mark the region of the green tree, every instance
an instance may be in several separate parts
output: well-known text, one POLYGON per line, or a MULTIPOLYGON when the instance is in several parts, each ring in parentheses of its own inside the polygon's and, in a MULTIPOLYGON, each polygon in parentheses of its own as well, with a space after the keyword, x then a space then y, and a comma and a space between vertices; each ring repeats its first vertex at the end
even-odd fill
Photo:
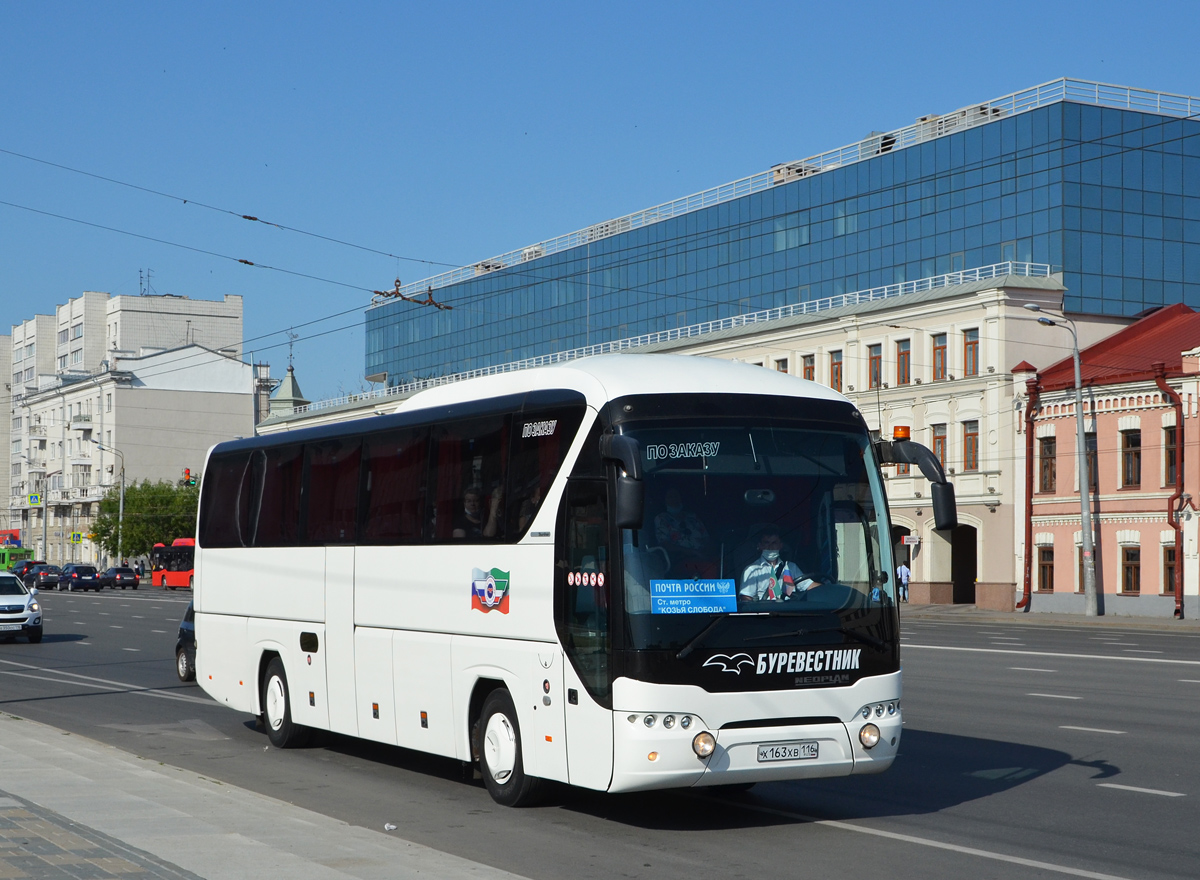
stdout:
MULTIPOLYGON (((126 486, 121 553, 125 557, 148 555, 154 544, 161 543, 169 546, 174 538, 194 537, 199 493, 198 486, 183 486, 161 481, 156 483, 144 482, 126 486)), ((100 510, 92 529, 95 541, 111 556, 116 556, 117 551, 120 498, 118 486, 107 492, 100 502, 100 510)))

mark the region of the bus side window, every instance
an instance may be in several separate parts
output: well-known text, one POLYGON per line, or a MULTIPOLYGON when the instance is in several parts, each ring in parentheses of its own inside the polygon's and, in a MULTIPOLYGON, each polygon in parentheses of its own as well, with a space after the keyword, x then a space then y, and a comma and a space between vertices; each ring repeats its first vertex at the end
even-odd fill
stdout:
POLYGON ((199 527, 200 545, 212 548, 249 546, 250 542, 247 526, 247 515, 249 496, 249 480, 246 479, 250 457, 247 451, 220 456, 213 456, 208 465, 204 480, 199 527))
POLYGON ((575 480, 568 483, 562 510, 556 583, 560 599, 556 603, 560 637, 585 687, 597 698, 607 698, 609 691, 609 659, 611 648, 608 599, 611 582, 609 567, 607 488, 603 481, 575 480))
POLYGON ((279 546, 295 546, 299 539, 302 475, 302 445, 297 445, 267 449, 262 464, 262 474, 261 491, 254 531, 254 546, 264 547, 279 546))
POLYGON ((425 515, 426 476, 428 471, 428 430, 424 428, 406 428, 366 437, 364 445, 364 468, 359 539, 362 544, 420 544, 423 540, 423 523, 425 515))
POLYGON ((507 502, 508 534, 517 540, 524 535, 541 506, 574 440, 586 407, 581 404, 522 412, 514 422, 508 484, 509 490, 507 502))
POLYGON ((436 542, 460 541, 480 543, 502 540, 506 535, 504 495, 505 468, 508 458, 508 416, 492 416, 454 422, 436 427, 432 434, 430 453, 432 467, 431 482, 436 509, 436 519, 431 519, 432 540, 436 542), (479 492, 478 521, 472 520, 465 509, 464 498, 471 489, 479 492), (493 502, 499 507, 495 520, 488 525, 493 502), (466 533, 466 537, 454 538, 455 530, 466 533))
POLYGON ((347 438, 314 443, 306 445, 306 455, 308 459, 305 543, 312 545, 354 543, 357 537, 356 532, 360 464, 362 444, 359 440, 347 438))

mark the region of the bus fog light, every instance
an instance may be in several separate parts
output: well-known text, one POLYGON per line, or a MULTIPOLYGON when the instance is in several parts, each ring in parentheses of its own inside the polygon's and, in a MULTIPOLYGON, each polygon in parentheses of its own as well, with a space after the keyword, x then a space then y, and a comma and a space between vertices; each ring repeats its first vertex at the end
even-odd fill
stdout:
POLYGON ((692 719, 689 715, 684 715, 680 720, 680 724, 681 728, 685 730, 690 728, 692 723, 692 719))
POLYGON ((663 726, 668 729, 670 729, 674 727, 676 720, 674 715, 668 715, 663 718, 663 726))
POLYGON ((644 719, 644 723, 647 728, 650 728, 654 726, 656 722, 656 715, 646 715, 644 719))
POLYGON ((631 723, 636 723, 638 716, 634 714, 629 715, 627 720, 631 723))
POLYGON ((897 711, 895 703, 889 703, 887 706, 887 712, 889 716, 894 715, 897 711))
POLYGON ((692 747, 697 756, 701 758, 706 758, 710 756, 715 749, 715 739, 712 734, 706 731, 701 731, 693 738, 692 747))
POLYGON ((875 713, 876 717, 882 717, 884 713, 884 708, 883 704, 880 704, 875 707, 875 713))
POLYGON ((659 754, 657 751, 653 751, 649 753, 647 757, 650 762, 654 762, 658 760, 659 754))
POLYGON ((878 727, 872 723, 867 723, 859 730, 859 739, 864 748, 869 750, 876 746, 880 740, 880 732, 878 727))
POLYGON ((869 718, 871 713, 871 708, 868 706, 864 706, 861 711, 861 716, 865 719, 869 718))

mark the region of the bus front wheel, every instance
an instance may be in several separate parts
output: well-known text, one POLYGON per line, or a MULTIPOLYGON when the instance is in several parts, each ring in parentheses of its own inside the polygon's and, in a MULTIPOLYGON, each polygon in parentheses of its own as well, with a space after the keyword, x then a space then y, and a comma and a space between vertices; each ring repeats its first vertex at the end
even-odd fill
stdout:
POLYGON ((290 709, 290 694, 282 661, 276 656, 269 663, 264 677, 262 693, 263 719, 267 734, 272 744, 279 748, 291 748, 303 746, 308 740, 308 729, 292 721, 290 709))
POLYGON ((513 807, 530 805, 535 802, 540 789, 541 780, 527 775, 524 771, 519 728, 514 704, 507 690, 499 687, 490 693, 484 701, 479 726, 480 733, 479 752, 480 768, 486 788, 494 800, 501 805, 513 807))

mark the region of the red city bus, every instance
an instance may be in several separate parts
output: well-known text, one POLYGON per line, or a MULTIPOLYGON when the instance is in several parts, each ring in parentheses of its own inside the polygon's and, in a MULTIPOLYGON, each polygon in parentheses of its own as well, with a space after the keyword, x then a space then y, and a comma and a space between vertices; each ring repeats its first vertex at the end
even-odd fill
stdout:
POLYGON ((191 538, 176 538, 169 547, 162 544, 156 544, 150 553, 151 567, 151 584, 170 589, 182 588, 192 588, 194 584, 194 558, 195 540, 191 538))

